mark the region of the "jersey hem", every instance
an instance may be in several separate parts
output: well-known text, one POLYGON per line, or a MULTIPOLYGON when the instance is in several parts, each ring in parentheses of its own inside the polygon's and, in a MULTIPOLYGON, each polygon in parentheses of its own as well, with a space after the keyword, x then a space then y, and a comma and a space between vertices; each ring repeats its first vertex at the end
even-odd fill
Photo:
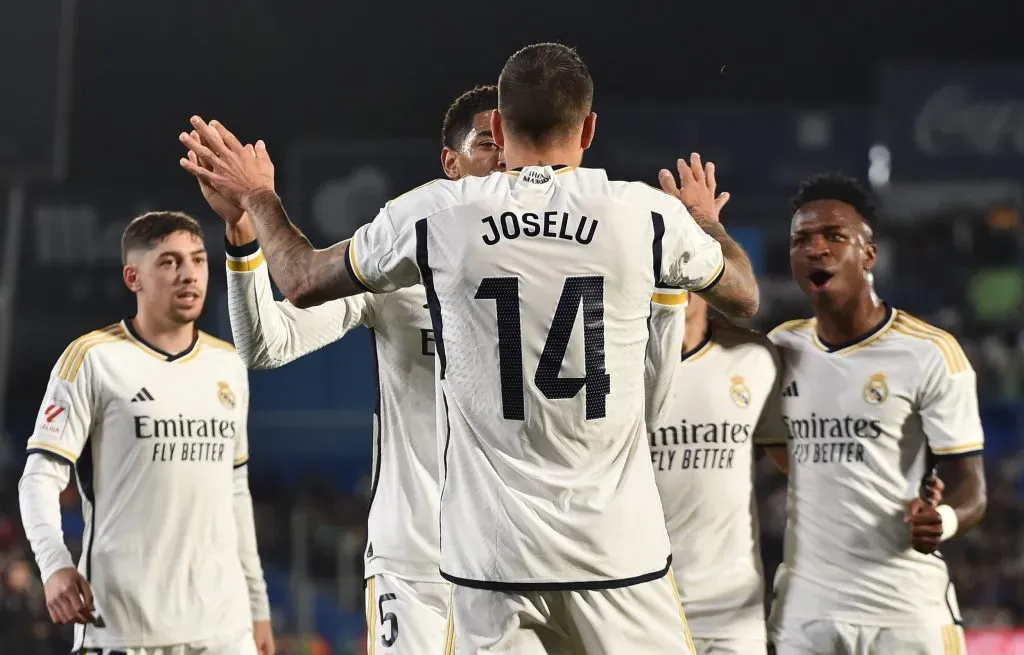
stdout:
POLYGON ((983 454, 985 449, 979 448, 963 452, 951 453, 946 454, 933 452, 931 453, 934 458, 939 461, 950 461, 983 454))
POLYGON ((724 257, 717 271, 708 282, 696 288, 690 290, 696 293, 706 292, 713 288, 721 280, 724 275, 725 269, 725 261, 724 257))
POLYGON ((376 570, 372 573, 368 572, 364 574, 364 583, 370 579, 379 576, 386 576, 410 582, 442 584, 447 584, 447 581, 441 576, 440 572, 433 575, 423 574, 411 574, 381 569, 383 570, 376 570))
POLYGON ((234 629, 226 629, 219 628, 212 632, 193 636, 183 637, 179 635, 172 636, 166 635, 159 635, 147 638, 125 638, 106 640, 102 640, 102 643, 84 643, 78 652, 82 653, 97 649, 126 649, 149 648, 164 648, 197 642, 204 642, 216 639, 227 638, 234 636, 241 638, 252 631, 252 627, 246 623, 234 629))
POLYGON ((954 619, 949 616, 941 616, 937 614, 948 614, 944 608, 937 611, 935 617, 922 615, 904 620, 885 620, 880 617, 841 613, 810 615, 785 612, 785 617, 772 621, 772 631, 777 631, 787 623, 815 621, 838 622, 847 623, 851 625, 882 628, 912 628, 930 625, 934 626, 955 625, 954 619))
POLYGON ((666 565, 662 569, 632 577, 606 580, 539 582, 522 582, 488 581, 457 577, 440 570, 440 575, 446 580, 456 585, 491 591, 522 592, 567 591, 584 591, 618 589, 654 581, 667 575, 671 567, 672 559, 671 554, 667 559, 666 565))

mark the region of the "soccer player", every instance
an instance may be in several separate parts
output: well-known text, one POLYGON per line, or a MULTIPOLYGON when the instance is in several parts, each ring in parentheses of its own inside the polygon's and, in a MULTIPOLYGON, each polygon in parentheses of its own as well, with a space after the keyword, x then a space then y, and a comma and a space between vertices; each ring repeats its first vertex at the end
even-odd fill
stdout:
POLYGON ((778 655, 905 653, 909 655, 935 655, 965 652, 959 611, 947 568, 938 550, 940 543, 969 530, 981 520, 987 503, 982 459, 983 433, 979 417, 975 374, 955 337, 883 302, 873 291, 872 274, 878 252, 874 236, 876 213, 871 198, 856 181, 834 173, 808 179, 797 192, 791 226, 791 265, 794 278, 810 302, 815 317, 781 324, 770 335, 784 361, 782 412, 789 434, 789 512, 784 561, 777 576, 770 630, 778 655), (945 485, 945 498, 937 508, 914 497, 918 484, 935 465, 945 485))
POLYGON ((781 373, 777 353, 766 337, 717 317, 709 320, 707 303, 695 294, 687 300, 685 338, 676 368, 677 380, 675 409, 665 415, 664 421, 649 425, 649 445, 672 548, 673 568, 698 655, 765 655, 767 642, 763 598, 763 575, 753 479, 758 446, 786 446, 786 434, 779 407, 781 373))
POLYGON ((22 519, 44 581, 47 606, 55 623, 75 623, 75 652, 138 655, 273 655, 268 601, 257 549, 247 474, 248 372, 230 345, 197 330, 194 323, 203 309, 208 279, 207 255, 200 226, 192 217, 176 212, 150 212, 131 221, 122 239, 125 284, 137 297, 136 315, 73 340, 55 365, 28 449, 25 470, 19 486, 22 519), (76 571, 62 535, 59 496, 75 469, 86 524, 83 552, 76 571))
POLYGON ((556 43, 525 47, 508 60, 499 79, 499 108, 490 119, 497 145, 503 146, 510 173, 428 184, 391 202, 349 241, 316 251, 289 221, 272 187, 272 164, 261 141, 247 149, 223 126, 212 128, 196 116, 192 121, 207 146, 184 133, 179 138, 213 170, 182 160, 182 166, 240 202, 253 219, 273 277, 293 304, 310 305, 363 291, 388 292, 423 282, 434 328, 442 443, 441 572, 453 585, 448 651, 460 653, 692 653, 670 572, 670 547, 646 446, 644 370, 651 296, 658 281, 700 292, 730 315, 751 316, 758 306, 757 285, 745 254, 712 217, 716 197, 695 156, 697 175, 683 174, 683 202, 641 183, 611 182, 603 171, 578 167, 594 136, 593 82, 576 52, 556 43))

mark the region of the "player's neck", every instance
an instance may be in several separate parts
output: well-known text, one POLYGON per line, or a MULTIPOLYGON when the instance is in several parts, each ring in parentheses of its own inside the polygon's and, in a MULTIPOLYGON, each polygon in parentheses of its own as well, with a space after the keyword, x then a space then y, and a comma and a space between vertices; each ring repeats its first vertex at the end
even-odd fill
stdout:
POLYGON ((582 151, 578 145, 560 144, 555 144, 545 147, 536 147, 523 144, 507 144, 504 153, 507 170, 512 170, 529 166, 578 166, 582 160, 582 151))
POLYGON ((146 343, 166 353, 173 354, 181 353, 189 349, 195 337, 195 323, 182 324, 171 321, 162 320, 145 312, 139 311, 137 315, 130 320, 134 330, 146 343))
POLYGON ((885 318, 887 311, 885 304, 870 288, 867 293, 856 296, 844 303, 835 303, 824 297, 818 299, 813 308, 817 323, 816 330, 820 339, 829 344, 841 344, 854 341, 872 331, 885 318))
POLYGON ((707 309, 697 314, 687 316, 686 320, 683 344, 683 352, 688 353, 692 352, 702 345, 708 335, 709 327, 707 309))

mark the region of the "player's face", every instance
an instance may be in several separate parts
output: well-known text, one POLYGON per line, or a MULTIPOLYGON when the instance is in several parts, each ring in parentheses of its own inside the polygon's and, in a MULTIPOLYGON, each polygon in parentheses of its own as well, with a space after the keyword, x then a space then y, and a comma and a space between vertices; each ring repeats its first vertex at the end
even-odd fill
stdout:
POLYGON ((832 200, 819 200, 807 203, 794 215, 791 226, 791 267, 795 280, 806 295, 813 300, 827 297, 835 302, 870 289, 870 273, 875 264, 877 251, 870 228, 849 204, 832 200))
POLYGON ((151 249, 139 254, 137 270, 137 291, 141 305, 145 305, 146 309, 172 322, 182 324, 193 322, 199 317, 204 304, 208 282, 208 270, 207 253, 202 240, 192 233, 181 231, 171 234, 151 249))
POLYGON ((501 148, 498 147, 493 137, 490 124, 491 111, 483 111, 475 115, 472 128, 457 149, 451 150, 446 148, 445 167, 447 175, 454 179, 470 176, 485 176, 495 171, 504 169, 504 160, 501 148))

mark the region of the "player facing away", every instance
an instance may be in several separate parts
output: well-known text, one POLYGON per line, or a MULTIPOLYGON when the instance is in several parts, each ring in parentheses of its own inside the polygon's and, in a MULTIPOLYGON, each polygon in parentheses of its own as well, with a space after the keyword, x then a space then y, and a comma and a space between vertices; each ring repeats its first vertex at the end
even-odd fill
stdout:
MULTIPOLYGON (((365 293, 301 310, 286 300, 275 303, 269 275, 251 220, 243 211, 203 182, 203 194, 227 224, 227 272, 230 316, 235 343, 246 366, 255 369, 277 368, 344 337, 360 324, 369 328, 374 349, 378 399, 373 422, 373 472, 364 564, 368 642, 376 652, 402 654, 439 653, 447 633, 449 585, 439 574, 440 553, 438 507, 440 495, 438 452, 435 424, 434 339, 425 292, 420 285, 381 295, 365 293)), ((497 87, 482 85, 459 96, 447 110, 442 127, 441 165, 451 180, 468 175, 485 176, 503 166, 503 159, 490 131, 490 114, 497 106, 497 87)))
POLYGON ((766 337, 717 317, 709 320, 707 303, 695 294, 688 299, 686 309, 686 335, 676 366, 677 383, 674 410, 666 413, 662 421, 648 426, 651 455, 672 548, 672 566, 698 655, 765 655, 767 641, 763 603, 764 583, 753 479, 758 447, 786 445, 786 433, 779 409, 781 370, 777 352, 766 337))
POLYGON ((692 653, 670 571, 670 547, 646 446, 644 374, 651 296, 658 281, 701 292, 728 314, 750 316, 758 309, 757 285, 745 254, 711 217, 716 199, 705 178, 682 177, 690 214, 679 200, 641 183, 612 182, 602 170, 578 168, 593 137, 592 80, 575 51, 554 43, 526 47, 508 60, 499 79, 499 109, 492 117, 492 130, 511 172, 428 184, 391 202, 349 241, 316 251, 290 222, 270 184, 273 170, 261 141, 250 151, 222 126, 213 130, 196 116, 192 122, 208 146, 182 133, 181 140, 209 164, 210 170, 183 159, 181 164, 239 202, 253 218, 272 275, 292 302, 307 305, 364 291, 385 292, 424 283, 434 329, 442 435, 441 572, 453 585, 448 651, 460 653, 692 653))
POLYGON ((781 324, 770 335, 784 361, 782 410, 789 434, 789 512, 784 559, 777 576, 771 630, 778 655, 904 653, 908 655, 937 655, 966 652, 956 596, 938 545, 976 525, 985 513, 986 495, 982 457, 983 433, 979 416, 975 374, 955 337, 881 301, 873 290, 872 273, 877 254, 874 232, 876 213, 869 195, 853 180, 834 173, 811 178, 798 189, 791 226, 791 264, 794 278, 809 300, 815 317, 781 324), (945 500, 937 508, 914 497, 920 482, 934 466, 945 483, 945 500))
POLYGON ((136 655, 273 655, 269 603, 257 550, 247 472, 248 373, 231 345, 196 330, 195 323, 203 308, 208 282, 207 256, 200 226, 192 217, 176 212, 150 212, 131 221, 123 236, 124 281, 137 298, 136 315, 73 340, 54 366, 33 434, 28 441, 28 459, 19 487, 22 519, 44 581, 48 610, 56 623, 75 623, 75 652, 136 655), (72 467, 76 473, 86 526, 82 556, 76 569, 62 536, 59 495, 69 482, 72 467))

